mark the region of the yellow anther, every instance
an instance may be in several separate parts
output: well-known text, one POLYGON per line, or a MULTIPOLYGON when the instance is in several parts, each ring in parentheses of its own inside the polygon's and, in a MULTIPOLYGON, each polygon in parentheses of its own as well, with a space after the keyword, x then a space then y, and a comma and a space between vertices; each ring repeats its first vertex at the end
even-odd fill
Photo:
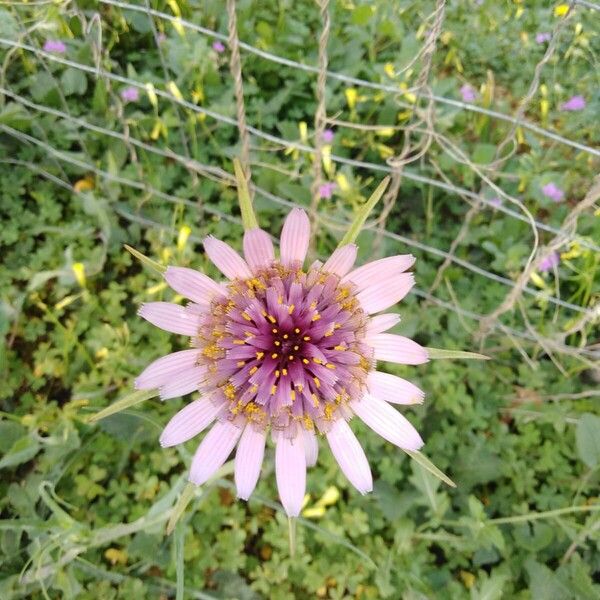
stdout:
POLYGON ((253 333, 249 331, 245 331, 244 334, 245 336, 249 337, 253 337, 254 335, 253 333))
POLYGON ((277 304, 282 304, 283 302, 283 298, 282 296, 278 296, 277 302, 279 303, 277 304))
POLYGON ((343 346, 339 345, 335 346, 334 345, 334 350, 340 351, 344 351, 347 349, 343 346))
POLYGON ((261 312, 262 316, 267 317, 268 315, 266 311, 264 310, 261 312))
POLYGON ((277 334, 278 333, 278 329, 277 328, 273 328, 272 331, 273 334, 277 334))
POLYGON ((321 384, 321 383, 318 377, 314 377, 313 380, 317 388, 320 388, 321 384))
POLYGON ((317 321, 321 319, 321 315, 317 313, 317 314, 314 315, 311 320, 314 322, 317 321))
POLYGON ((315 308, 316 310, 317 302, 318 301, 313 301, 310 305, 310 309, 314 310, 315 308))
POLYGON ((290 393, 290 397, 293 402, 296 398, 296 394, 295 391, 292 390, 290 393))
POLYGON ((293 355, 289 355, 288 358, 289 362, 290 361, 294 360, 294 356, 293 355))
POLYGON ((250 321, 252 320, 250 316, 246 311, 242 312, 242 316, 245 320, 250 321))
POLYGON ((280 376, 280 371, 278 370, 276 370, 275 373, 276 378, 279 378, 280 376))
POLYGON ((313 360, 316 364, 322 364, 322 361, 318 358, 314 357, 313 360))
POLYGON ((319 401, 318 396, 314 393, 310 395, 313 401, 313 405, 316 407, 320 406, 319 405, 319 401))
POLYGON ((305 341, 309 341, 311 340, 310 336, 304 336, 303 339, 305 341))
POLYGON ((298 392, 302 393, 303 391, 303 385, 301 384, 297 384, 295 387, 297 388, 298 392))
POLYGON ((242 361, 238 361, 237 364, 238 367, 243 367, 246 363, 247 362, 240 360, 242 361))
POLYGON ((296 345, 292 348, 296 351, 300 350, 299 349, 299 346, 296 345))
POLYGON ((277 322, 275 318, 271 315, 267 315, 267 317, 271 323, 275 323, 277 322))
POLYGON ((271 388, 271 395, 274 395, 276 392, 277 386, 275 385, 274 384, 271 388))
POLYGON ((245 345, 246 343, 246 341, 244 340, 234 340, 233 343, 239 345, 245 345))
POLYGON ((303 357, 302 362, 305 364, 309 364, 310 361, 308 359, 304 358, 303 357))
POLYGON ((295 328, 294 331, 297 334, 299 334, 301 330, 299 328, 295 328))
POLYGON ((324 415, 326 419, 331 419, 334 411, 335 411, 335 405, 331 404, 327 404, 325 407, 324 411, 324 415))
POLYGON ((278 356, 278 354, 277 353, 273 353, 271 356, 272 359, 276 359, 278 356))
POLYGON ((276 342, 275 340, 274 345, 279 346, 281 345, 281 342, 277 341, 276 342))
POLYGON ((338 329, 341 328, 341 324, 335 323, 334 324, 334 329, 338 329))
POLYGON ((295 304, 294 306, 293 304, 288 307, 288 314, 292 314, 295 308, 295 304))
POLYGON ((288 375, 288 370, 285 368, 283 368, 282 371, 283 375, 286 376, 288 375))
POLYGON ((288 334, 284 334, 283 337, 283 339, 288 339, 289 337, 289 335, 288 334))
POLYGON ((256 366, 254 366, 250 369, 249 374, 252 375, 258 370, 258 367, 256 366))
POLYGON ((258 351, 257 350, 256 355, 257 359, 260 360, 264 357, 264 352, 258 351))

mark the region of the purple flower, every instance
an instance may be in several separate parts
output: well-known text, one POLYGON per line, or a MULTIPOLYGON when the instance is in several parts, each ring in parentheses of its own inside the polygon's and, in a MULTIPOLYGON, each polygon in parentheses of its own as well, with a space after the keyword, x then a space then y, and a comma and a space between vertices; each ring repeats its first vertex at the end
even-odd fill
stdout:
POLYGON ((547 272, 559 265, 560 259, 560 255, 555 251, 550 254, 544 257, 540 262, 538 268, 540 272, 547 272))
POLYGON ((332 182, 328 182, 319 186, 319 194, 321 198, 327 199, 331 198, 333 193, 336 188, 336 184, 332 182))
POLYGON ((428 350, 408 338, 386 332, 400 320, 396 314, 379 314, 403 299, 415 284, 413 274, 405 271, 415 262, 411 254, 388 257, 353 269, 358 247, 352 243, 337 248, 325 263, 303 269, 310 240, 310 221, 303 209, 292 209, 283 225, 278 259, 269 234, 258 227, 244 232, 244 259, 229 245, 211 236, 204 240, 204 253, 229 281, 218 283, 202 273, 185 267, 168 267, 163 277, 171 288, 191 301, 185 305, 163 302, 144 303, 137 314, 162 330, 191 338, 189 348, 158 358, 139 375, 134 384, 140 390, 158 390, 163 400, 194 393, 194 398, 172 417, 159 438, 162 448, 185 443, 210 427, 200 442, 191 463, 189 480, 201 486, 215 474, 236 447, 234 474, 237 497, 247 500, 255 489, 262 466, 267 436, 271 435, 275 445, 275 475, 280 498, 287 515, 299 516, 306 491, 306 470, 316 463, 319 443, 326 441, 346 478, 363 494, 372 491, 372 476, 366 455, 348 423, 355 416, 391 443, 411 453, 422 447, 424 441, 410 422, 393 404, 410 405, 423 402, 424 393, 410 381, 376 370, 377 360, 413 366, 428 362, 428 350))
POLYGON ((495 208, 497 208, 501 206, 502 205, 502 201, 500 198, 496 197, 493 198, 489 200, 489 204, 495 208))
POLYGON ((44 51, 53 53, 64 54, 66 51, 66 45, 62 41, 58 40, 46 40, 43 47, 44 51))
POLYGON ((571 97, 568 101, 562 104, 560 108, 564 111, 578 111, 583 110, 586 106, 586 102, 583 96, 579 95, 576 95, 571 97))
POLYGON ((552 182, 550 182, 542 187, 542 191, 545 196, 558 203, 564 200, 564 192, 557 186, 552 182))
POLYGON ((122 99, 126 102, 134 102, 138 101, 139 97, 139 90, 135 87, 130 86, 123 89, 120 94, 122 99))
POLYGON ((327 129, 323 131, 322 138, 323 142, 329 144, 333 141, 334 137, 334 131, 331 129, 327 129))
POLYGON ((477 97, 477 92, 473 87, 468 84, 464 84, 460 89, 460 91, 463 101, 466 102, 471 103, 475 101, 477 97))
POLYGON ((223 53, 226 49, 224 45, 221 41, 217 40, 212 43, 212 47, 215 52, 219 53, 223 53))
POLYGON ((550 33, 546 32, 539 32, 538 34, 537 32, 535 39, 536 43, 541 44, 550 41, 551 37, 552 37, 550 33))

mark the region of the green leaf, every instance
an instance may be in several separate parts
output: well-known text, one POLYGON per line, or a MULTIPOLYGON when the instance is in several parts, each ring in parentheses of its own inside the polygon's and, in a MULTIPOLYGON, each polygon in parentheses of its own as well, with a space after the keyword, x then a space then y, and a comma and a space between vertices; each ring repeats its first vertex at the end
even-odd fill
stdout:
POLYGON ((388 176, 382 181, 365 204, 359 211, 350 228, 346 234, 340 242, 338 246, 339 247, 352 243, 355 241, 371 212, 384 193, 390 181, 390 177, 388 176))
POLYGON ((153 390, 139 390, 132 393, 119 400, 95 414, 89 417, 88 422, 93 423, 108 416, 140 403, 159 394, 158 388, 153 390))
POLYGON ((161 274, 161 275, 166 271, 166 267, 155 261, 147 257, 143 254, 129 245, 125 244, 124 247, 128 251, 147 267, 161 274))
POLYGON ((74 94, 79 95, 83 95, 87 89, 87 77, 81 70, 70 67, 63 72, 61 78, 62 90, 67 97, 74 94))
POLYGON ((34 438, 29 435, 27 435, 18 439, 0 461, 0 469, 4 468, 13 467, 31 460, 37 453, 40 449, 40 443, 34 438))
POLYGON ((600 462, 600 417, 589 413, 584 413, 578 422, 576 432, 576 443, 578 452, 581 459, 585 464, 591 468, 595 468, 600 462))
POLYGON ((239 159, 235 158, 233 162, 236 180, 240 208, 243 225, 245 230, 254 229, 259 227, 253 208, 246 178, 239 159))
POLYGON ((194 483, 188 483, 182 492, 175 506, 173 507, 172 512, 167 525, 166 532, 168 536, 172 533, 180 518, 186 509, 189 503, 193 497, 197 487, 194 483))
POLYGON ((414 451, 404 450, 410 457, 427 470, 448 485, 452 487, 456 487, 456 484, 446 475, 439 469, 426 457, 422 453, 418 451, 414 451))
POLYGON ((464 359, 485 360, 489 360, 492 358, 478 353, 464 351, 440 349, 428 347, 426 348, 430 359, 464 359))

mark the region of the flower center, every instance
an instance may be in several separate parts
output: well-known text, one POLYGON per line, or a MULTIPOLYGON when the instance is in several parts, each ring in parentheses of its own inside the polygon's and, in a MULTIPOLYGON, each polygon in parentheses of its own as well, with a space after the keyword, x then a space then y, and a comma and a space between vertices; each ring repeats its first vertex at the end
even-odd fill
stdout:
POLYGON ((332 419, 351 414, 346 405, 348 401, 360 396, 373 361, 372 351, 364 342, 367 319, 350 286, 341 283, 338 276, 318 270, 305 272, 298 268, 286 268, 277 262, 251 279, 230 282, 228 298, 213 301, 210 315, 204 318, 195 342, 200 350, 199 363, 207 367, 207 376, 202 385, 202 392, 222 395, 228 402, 228 411, 231 418, 249 420, 263 426, 285 429, 301 426, 327 431, 332 419))

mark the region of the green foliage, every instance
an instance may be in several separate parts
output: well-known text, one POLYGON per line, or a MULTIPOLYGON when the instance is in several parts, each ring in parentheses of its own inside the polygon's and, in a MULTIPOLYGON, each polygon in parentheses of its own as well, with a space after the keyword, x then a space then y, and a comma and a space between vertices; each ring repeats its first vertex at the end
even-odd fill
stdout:
MULTIPOLYGON (((402 303, 399 332, 437 350, 436 359, 418 368, 392 368, 427 391, 425 403, 405 411, 427 440, 422 454, 409 457, 352 421, 372 465, 376 491, 364 498, 349 486, 323 442, 318 464, 308 475, 308 500, 297 526, 296 555, 290 558, 286 518, 278 504, 270 446, 257 492, 248 503, 236 500, 229 464, 201 490, 186 485, 186 473, 197 442, 163 450, 157 442, 163 425, 188 399, 160 402, 150 393, 131 393, 133 379, 150 362, 184 343, 135 316, 142 301, 175 299, 160 275, 168 263, 215 273, 199 243, 209 233, 240 247, 242 220, 253 223, 248 203, 241 216, 236 191, 202 166, 232 171, 232 159, 239 154, 237 130, 190 108, 236 117, 227 53, 218 54, 204 34, 143 12, 83 0, 75 3, 5 3, 0 9, 0 37, 40 48, 46 39, 64 39, 67 60, 89 66, 87 71, 0 43, 0 123, 0 332, 4 342, 0 348, 0 598, 220 598, 235 599, 350 598, 593 599, 600 595, 600 420, 597 415, 598 370, 592 359, 514 336, 512 330, 533 332, 578 348, 598 341, 597 325, 547 301, 554 294, 586 310, 599 300, 600 258, 588 245, 600 241, 600 219, 589 211, 580 215, 577 230, 582 239, 564 245, 557 275, 542 272, 501 324, 510 328, 479 335, 478 323, 454 308, 486 315, 503 301, 509 288, 451 262, 434 294, 446 307, 412 296, 402 303), (142 81, 139 101, 125 103, 119 93, 128 85, 113 76, 142 81), (469 348, 493 360, 463 360, 469 348), (175 88, 191 106, 176 102, 175 88), (166 38, 156 45, 153 27, 166 38)), ((461 230, 469 205, 452 191, 429 185, 411 176, 446 179, 489 200, 497 195, 459 156, 458 149, 547 226, 558 227, 584 194, 599 166, 595 157, 522 128, 499 174, 490 166, 511 123, 436 102, 434 128, 457 148, 433 142, 424 159, 406 166, 399 193, 384 225, 396 238, 378 236, 376 219, 386 210, 381 200, 369 216, 368 198, 385 174, 337 163, 324 167, 327 179, 338 183, 332 199, 319 202, 321 225, 314 254, 329 255, 355 218, 373 226, 358 234, 359 261, 408 251, 416 255, 415 276, 421 291, 431 288, 444 258, 423 250, 423 244, 446 251, 461 230), (540 189, 551 181, 566 191, 566 201, 555 205, 540 189)), ((329 77, 326 112, 343 122, 372 128, 335 127, 334 156, 381 164, 401 150, 414 107, 407 89, 415 84, 422 62, 404 70, 423 44, 434 2, 331 3, 330 69, 400 89, 397 94, 353 86, 329 77)), ((551 31, 558 22, 547 2, 461 2, 449 2, 429 81, 435 94, 460 100, 459 87, 467 82, 479 90, 478 106, 513 115, 547 46, 534 42, 536 32, 551 31)), ((594 70, 600 51, 594 16, 579 6, 567 21, 526 114, 527 120, 587 146, 596 145, 599 101, 594 70), (589 106, 579 114, 561 111, 559 106, 573 94, 584 94, 589 106)), ((247 122, 271 135, 298 142, 304 124, 313 122, 315 75, 242 52, 247 122)), ((264 3, 237 2, 240 37, 254 46, 310 65, 316 64, 320 12, 313 1, 264 3)), ((528 224, 489 207, 477 212, 456 252, 457 258, 513 280, 522 272, 533 242, 528 224)), ((301 205, 309 206, 313 155, 252 138, 252 184, 301 205)), ((228 29, 222 1, 152 0, 150 7, 223 33, 228 29)), ((252 204, 260 225, 276 236, 286 209, 257 191, 252 204)), ((540 230, 543 245, 553 236, 540 230)))

